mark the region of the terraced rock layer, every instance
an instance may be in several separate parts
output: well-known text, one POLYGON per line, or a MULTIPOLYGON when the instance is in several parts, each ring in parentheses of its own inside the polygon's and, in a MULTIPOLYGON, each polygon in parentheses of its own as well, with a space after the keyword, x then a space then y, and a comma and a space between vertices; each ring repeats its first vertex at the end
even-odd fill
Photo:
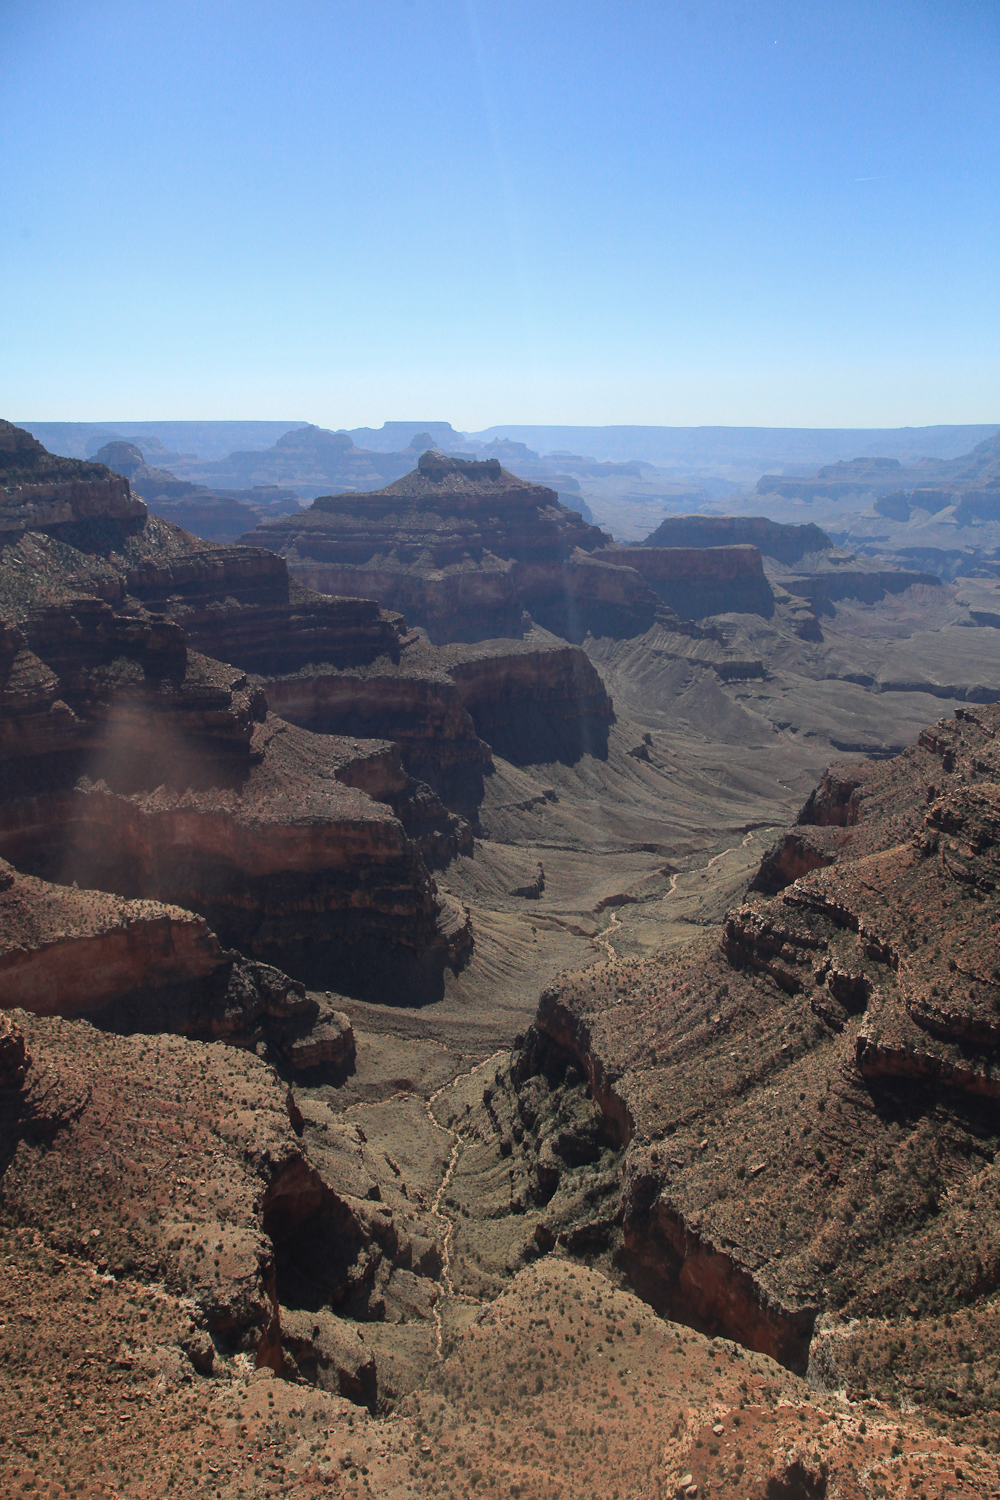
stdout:
POLYGON ((437 643, 521 635, 524 609, 542 626, 577 641, 586 633, 635 633, 649 627, 658 601, 637 575, 608 571, 590 556, 611 539, 561 504, 555 491, 516 478, 493 460, 478 462, 444 457, 431 451, 422 456, 415 472, 377 492, 323 497, 298 515, 269 522, 244 538, 253 545, 268 546, 286 558, 291 573, 312 588, 328 593, 353 593, 377 599, 385 608, 400 610, 437 643))
POLYGON ((129 901, 102 891, 54 885, 20 873, 0 861, 0 1006, 26 1010, 38 1016, 87 1017, 106 1029, 132 1033, 168 1032, 249 1047, 264 1043, 296 1069, 323 1067, 346 1070, 353 1061, 353 1035, 346 1018, 331 1013, 316 1025, 320 1005, 297 983, 279 970, 223 948, 203 918, 190 911, 148 900, 129 901))
POLYGON ((778 523, 766 517, 676 515, 666 517, 641 545, 658 548, 705 548, 739 545, 753 545, 762 553, 786 564, 797 562, 804 556, 814 554, 833 547, 830 538, 814 523, 799 525, 778 523))
MULTIPOLYGON (((416 965, 421 986, 468 948, 472 935, 456 904, 438 895, 423 858, 442 863, 470 840, 469 830, 430 791, 404 774, 392 744, 316 737, 269 716, 264 691, 241 669, 190 650, 187 632, 252 666, 293 671, 318 655, 336 670, 377 659, 398 660, 401 624, 370 601, 318 598, 290 585, 284 560, 259 549, 212 547, 145 513, 137 500, 124 518, 115 506, 36 530, 39 518, 21 496, 22 530, 4 543, 0 563, 0 756, 5 768, 0 813, 0 856, 37 877, 175 904, 200 913, 228 946, 304 973, 307 964, 323 966, 326 985, 377 987, 416 965)), ((49 462, 37 445, 17 452, 21 469, 49 462)))
POLYGON ((655 546, 648 542, 641 547, 605 549, 596 555, 601 559, 634 569, 654 591, 659 599, 681 619, 699 619, 705 616, 733 612, 771 617, 774 612, 774 596, 764 573, 760 549, 751 544, 701 546, 655 546))
MULTIPOLYGON (((1000 943, 994 918, 1000 844, 1000 708, 965 710, 922 734, 918 744, 892 761, 835 766, 805 806, 800 825, 767 857, 765 890, 731 911, 722 931, 650 960, 618 962, 571 977, 543 996, 532 1032, 493 1090, 489 1109, 524 1202, 544 1205, 534 1236, 539 1247, 604 1245, 643 1296, 675 1318, 728 1336, 800 1370, 823 1346, 845 1379, 864 1384, 852 1318, 886 1317, 932 1330, 962 1309, 975 1328, 1000 1281, 994 1222, 1000 1142, 992 1104, 999 1092, 1000 943), (592 1175, 609 1144, 618 1155, 614 1174, 592 1175), (811 840, 816 862, 796 874, 803 836, 811 840)), ((956 1378, 933 1394, 946 1409, 980 1409, 981 1397, 956 1378)))

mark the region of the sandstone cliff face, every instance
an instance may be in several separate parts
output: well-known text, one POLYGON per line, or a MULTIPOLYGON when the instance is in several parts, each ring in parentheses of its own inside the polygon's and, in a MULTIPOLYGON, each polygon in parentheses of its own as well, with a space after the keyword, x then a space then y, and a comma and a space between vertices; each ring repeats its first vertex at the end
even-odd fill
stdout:
POLYGON ((483 773, 491 764, 489 746, 482 741, 457 687, 434 654, 416 636, 405 638, 402 661, 384 657, 366 667, 337 670, 320 666, 307 668, 293 677, 269 678, 264 682, 269 704, 277 714, 290 722, 320 733, 390 739, 397 745, 406 772, 438 793, 448 804, 473 817, 483 795, 483 773))
POLYGON ((6 1007, 18 1007, 41 1015, 86 1013, 143 986, 167 985, 181 980, 205 978, 226 963, 228 957, 203 919, 186 911, 149 902, 127 902, 102 892, 60 888, 19 873, 0 861, 0 1001, 6 1007))
POLYGON ((115 476, 109 478, 17 485, 0 492, 0 535, 11 537, 27 531, 60 529, 91 520, 108 518, 123 522, 140 521, 147 515, 144 502, 131 494, 128 481, 115 476))
POLYGON ((568 559, 559 563, 518 562, 514 573, 518 596, 534 620, 545 629, 577 644, 588 634, 596 636, 631 637, 644 633, 663 612, 656 593, 631 564, 610 548, 591 555, 578 548, 568 559))
MULTIPOLYGON (((353 566, 323 562, 295 546, 285 554, 292 576, 314 591, 347 595, 358 594, 375 600, 386 609, 404 614, 410 624, 424 627, 433 641, 475 640, 502 635, 520 635, 524 608, 517 594, 512 563, 485 555, 480 564, 464 563, 429 573, 422 565, 394 566, 390 563, 353 566)), ((249 535, 281 546, 280 537, 259 536, 256 532, 249 535)))
POLYGON ((203 918, 190 911, 148 900, 126 900, 104 891, 54 885, 20 873, 0 861, 0 1006, 25 1010, 39 1016, 85 1017, 108 1029, 132 1033, 166 1032, 225 1041, 245 1048, 265 1041, 296 1068, 323 1065, 346 1068, 353 1062, 353 1032, 344 1016, 334 1028, 328 1018, 315 1028, 319 1005, 306 996, 303 986, 276 969, 224 949, 203 918))
POLYGON ((407 786, 390 745, 318 737, 271 718, 256 731, 242 762, 207 761, 147 790, 124 781, 80 779, 70 791, 6 805, 0 824, 0 849, 23 868, 57 871, 62 878, 132 897, 165 900, 201 913, 227 944, 300 974, 320 974, 334 987, 378 986, 406 960, 456 957, 457 949, 441 940, 438 923, 443 909, 420 854, 389 806, 372 796, 393 796, 407 786))
POLYGON ((878 603, 889 594, 901 593, 917 584, 939 589, 942 580, 935 574, 908 570, 879 568, 874 564, 867 567, 853 566, 823 567, 812 573, 781 573, 776 580, 788 593, 809 600, 816 614, 832 614, 834 600, 855 599, 868 604, 878 603))
MULTIPOLYGON (((317 660, 342 667, 364 664, 384 655, 398 659, 400 622, 381 610, 371 598, 333 598, 320 596, 289 579, 286 561, 263 548, 212 546, 187 537, 188 545, 179 556, 140 557, 126 573, 127 590, 150 610, 181 626, 190 645, 248 670, 267 674, 292 671, 317 660)), ((161 536, 170 523, 157 521, 154 528, 161 536)))

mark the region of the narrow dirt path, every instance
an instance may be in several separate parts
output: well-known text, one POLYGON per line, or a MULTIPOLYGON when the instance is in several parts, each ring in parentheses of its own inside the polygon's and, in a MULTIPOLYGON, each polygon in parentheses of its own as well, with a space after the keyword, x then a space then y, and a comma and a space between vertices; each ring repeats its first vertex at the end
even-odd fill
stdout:
MULTIPOLYGON (((459 1131, 451 1127, 442 1125, 433 1112, 433 1104, 445 1092, 489 1066, 506 1055, 506 1049, 502 1049, 440 1087, 423 1102, 429 1121, 436 1129, 450 1135, 452 1143, 447 1166, 430 1208, 430 1214, 442 1227, 442 1267, 440 1281, 444 1295, 454 1301, 461 1301, 474 1305, 481 1305, 478 1299, 456 1292, 450 1273, 452 1236, 455 1220, 444 1211, 442 1205, 460 1156, 463 1140, 459 1131)), ((443 1358, 443 1327, 440 1307, 441 1299, 440 1294, 432 1309, 435 1326, 435 1353, 439 1363, 443 1358)))
POLYGON ((617 959, 617 953, 610 939, 609 934, 622 925, 616 911, 612 910, 607 928, 596 939, 598 945, 606 949, 609 960, 613 962, 617 959))

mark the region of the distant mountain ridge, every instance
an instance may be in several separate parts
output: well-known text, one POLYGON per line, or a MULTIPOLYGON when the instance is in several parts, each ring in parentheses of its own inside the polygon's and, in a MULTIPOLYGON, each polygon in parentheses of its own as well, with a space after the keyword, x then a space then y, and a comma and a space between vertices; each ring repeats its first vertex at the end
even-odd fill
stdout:
MULTIPOLYGON (((685 475, 722 475, 755 483, 764 472, 795 469, 810 473, 820 466, 869 454, 914 463, 922 458, 955 459, 1000 431, 1000 424, 946 425, 886 429, 788 428, 710 426, 690 427, 627 425, 610 426, 502 424, 474 432, 461 432, 445 421, 386 422, 379 428, 339 429, 357 448, 375 454, 402 453, 420 434, 429 434, 441 451, 476 454, 495 442, 521 443, 535 454, 553 459, 589 454, 588 462, 645 462, 685 475)), ((293 429, 304 429, 308 423, 260 421, 140 421, 85 423, 20 421, 52 452, 87 459, 110 439, 152 439, 164 445, 163 463, 179 472, 178 456, 192 454, 199 463, 218 463, 234 453, 266 450, 293 429)))

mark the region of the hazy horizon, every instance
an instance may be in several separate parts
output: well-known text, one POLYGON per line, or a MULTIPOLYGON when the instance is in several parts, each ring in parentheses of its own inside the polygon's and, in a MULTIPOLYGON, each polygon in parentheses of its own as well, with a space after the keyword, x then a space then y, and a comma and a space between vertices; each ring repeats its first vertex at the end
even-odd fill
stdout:
POLYGON ((183 3, 167 12, 113 2, 8 11, 0 45, 4 179, 0 265, 7 293, 0 410, 91 421, 108 411, 189 420, 296 410, 321 426, 361 427, 377 412, 444 410, 462 431, 493 425, 883 427, 990 423, 1000 415, 1000 206, 1000 14, 995 5, 802 8, 785 1, 753 8, 728 0, 695 8, 527 6, 456 0, 451 5, 218 9, 183 3))
MULTIPOLYGON (((463 441, 481 445, 498 438, 521 442, 543 456, 571 452, 603 461, 638 460, 682 473, 707 473, 735 468, 752 480, 771 467, 808 469, 817 465, 862 456, 887 457, 911 463, 922 458, 956 459, 999 430, 1000 424, 956 424, 878 429, 697 426, 579 425, 522 426, 501 423, 478 431, 459 430, 445 420, 410 421, 387 420, 378 427, 343 428, 359 448, 386 453, 404 451, 420 430, 428 429, 439 447, 448 449, 446 428, 451 428, 458 447, 463 441)), ((51 451, 78 458, 92 457, 107 439, 118 437, 139 442, 150 436, 164 446, 207 460, 219 460, 235 452, 269 449, 284 434, 307 425, 300 421, 164 421, 149 419, 83 422, 18 421, 51 451)))

